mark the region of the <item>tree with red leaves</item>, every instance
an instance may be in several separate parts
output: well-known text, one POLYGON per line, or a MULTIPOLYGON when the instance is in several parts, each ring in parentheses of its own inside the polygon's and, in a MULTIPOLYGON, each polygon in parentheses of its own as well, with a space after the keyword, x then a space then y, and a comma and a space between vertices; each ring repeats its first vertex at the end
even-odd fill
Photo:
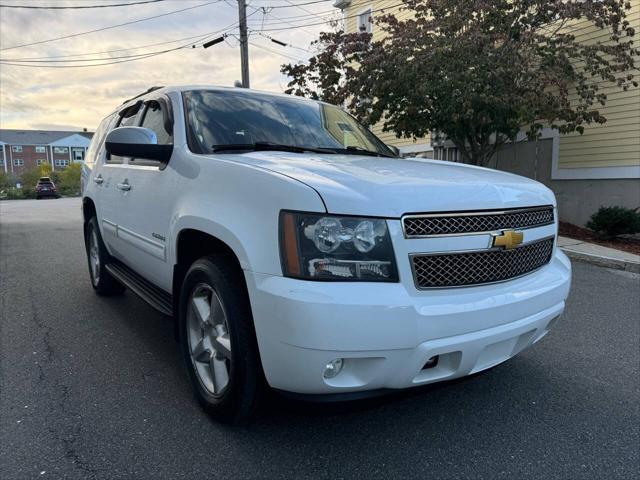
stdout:
POLYGON ((523 128, 530 139, 535 139, 546 125, 564 133, 583 132, 585 125, 607 122, 598 108, 606 104, 607 96, 602 90, 611 84, 625 90, 639 86, 633 74, 639 51, 633 44, 634 30, 627 19, 630 2, 617 0, 408 0, 402 8, 411 11, 410 19, 402 20, 389 13, 380 16, 374 21, 383 34, 375 41, 369 33, 346 34, 342 32, 322 33, 316 44, 318 52, 308 63, 283 65, 281 71, 291 77, 287 93, 344 105, 365 125, 382 124, 383 130, 394 132, 398 137, 419 138, 437 131, 454 142, 468 163, 485 166, 501 144, 513 140, 523 128), (575 36, 576 23, 586 21, 607 34, 587 42, 575 36))

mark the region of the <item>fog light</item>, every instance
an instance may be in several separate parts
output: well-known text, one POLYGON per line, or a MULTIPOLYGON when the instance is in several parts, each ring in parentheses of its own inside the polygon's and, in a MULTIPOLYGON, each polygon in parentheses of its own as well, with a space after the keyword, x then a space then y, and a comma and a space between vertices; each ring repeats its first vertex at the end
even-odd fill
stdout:
POLYGON ((336 377, 341 371, 343 367, 343 358, 339 358, 331 361, 325 366, 323 376, 328 379, 336 377))
POLYGON ((439 357, 437 354, 436 356, 430 357, 424 365, 422 370, 427 369, 434 368, 436 367, 438 363, 439 357))

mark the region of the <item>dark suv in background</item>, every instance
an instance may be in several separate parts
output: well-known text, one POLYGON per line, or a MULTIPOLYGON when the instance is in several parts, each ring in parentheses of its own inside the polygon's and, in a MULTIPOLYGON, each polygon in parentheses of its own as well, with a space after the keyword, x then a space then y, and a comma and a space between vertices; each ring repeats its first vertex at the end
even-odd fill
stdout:
POLYGON ((36 194, 36 198, 39 199, 46 197, 51 197, 58 198, 57 188, 49 177, 41 177, 38 182, 35 189, 36 194))

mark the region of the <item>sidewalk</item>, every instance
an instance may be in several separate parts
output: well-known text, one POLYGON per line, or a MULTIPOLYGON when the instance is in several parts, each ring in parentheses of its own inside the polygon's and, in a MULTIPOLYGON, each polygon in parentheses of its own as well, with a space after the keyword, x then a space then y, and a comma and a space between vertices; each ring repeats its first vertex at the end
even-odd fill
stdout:
POLYGON ((562 236, 558 237, 558 245, 568 256, 572 258, 589 262, 605 267, 628 271, 636 273, 640 273, 640 256, 619 250, 606 247, 562 236))

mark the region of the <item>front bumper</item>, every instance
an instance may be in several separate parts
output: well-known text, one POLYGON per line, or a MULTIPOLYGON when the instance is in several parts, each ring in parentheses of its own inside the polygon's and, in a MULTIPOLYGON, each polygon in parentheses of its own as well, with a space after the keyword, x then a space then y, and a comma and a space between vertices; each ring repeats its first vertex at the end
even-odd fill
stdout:
POLYGON ((263 367, 268 383, 277 389, 304 394, 331 394, 382 389, 398 389, 451 379, 478 372, 505 361, 539 340, 547 333, 563 310, 570 286, 571 266, 566 256, 557 248, 551 263, 536 272, 521 278, 499 284, 447 290, 419 291, 403 284, 363 283, 333 283, 311 282, 245 271, 263 367), (336 358, 345 358, 342 372, 333 379, 323 379, 324 365, 336 358), (436 355, 440 356, 436 367, 423 369, 427 360, 436 355))

